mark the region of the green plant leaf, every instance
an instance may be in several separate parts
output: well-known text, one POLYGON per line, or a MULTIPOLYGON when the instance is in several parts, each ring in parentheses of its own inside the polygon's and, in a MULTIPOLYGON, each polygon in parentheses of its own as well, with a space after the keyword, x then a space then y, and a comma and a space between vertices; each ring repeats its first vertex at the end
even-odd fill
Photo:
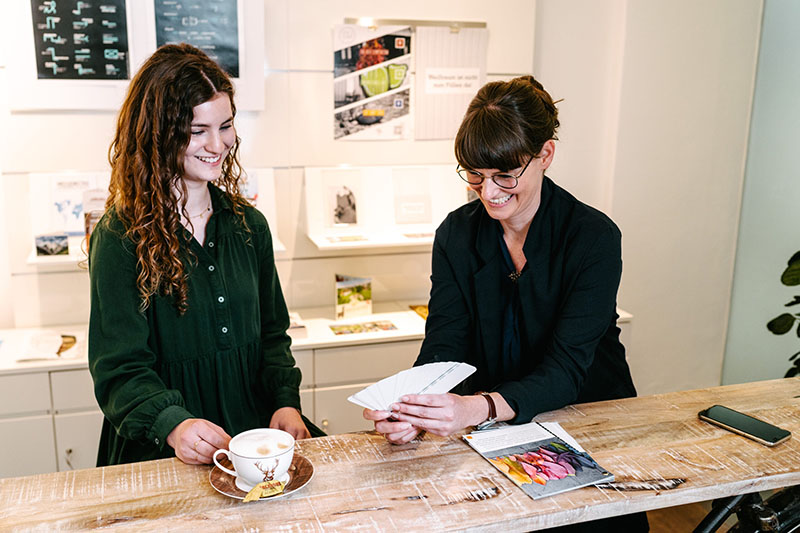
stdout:
POLYGON ((795 295, 793 301, 788 302, 785 306, 788 307, 800 304, 800 295, 795 295))
POLYGON ((792 314, 784 313, 768 322, 767 327, 773 334, 780 335, 784 334, 790 331, 795 322, 795 318, 792 314))
POLYGON ((794 254, 790 259, 786 268, 781 277, 781 281, 784 285, 791 286, 800 285, 800 251, 794 254))

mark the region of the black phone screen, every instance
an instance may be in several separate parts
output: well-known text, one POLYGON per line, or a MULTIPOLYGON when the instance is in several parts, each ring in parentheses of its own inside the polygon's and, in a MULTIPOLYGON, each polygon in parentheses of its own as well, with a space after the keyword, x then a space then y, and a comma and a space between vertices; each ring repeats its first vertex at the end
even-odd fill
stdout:
POLYGON ((770 443, 776 443, 790 435, 790 432, 786 430, 750 416, 720 405, 715 405, 698 414, 702 417, 717 421, 724 425, 736 429, 770 443))

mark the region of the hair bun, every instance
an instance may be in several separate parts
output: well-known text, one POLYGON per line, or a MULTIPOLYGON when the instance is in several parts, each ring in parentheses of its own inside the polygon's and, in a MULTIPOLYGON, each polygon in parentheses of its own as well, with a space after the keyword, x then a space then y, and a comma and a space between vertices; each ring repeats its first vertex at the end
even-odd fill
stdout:
POLYGON ((554 130, 560 126, 557 116, 558 116, 558 111, 554 102, 551 96, 544 88, 542 84, 531 75, 524 75, 515 79, 526 82, 533 86, 534 92, 541 101, 546 111, 552 116, 554 123, 554 130))

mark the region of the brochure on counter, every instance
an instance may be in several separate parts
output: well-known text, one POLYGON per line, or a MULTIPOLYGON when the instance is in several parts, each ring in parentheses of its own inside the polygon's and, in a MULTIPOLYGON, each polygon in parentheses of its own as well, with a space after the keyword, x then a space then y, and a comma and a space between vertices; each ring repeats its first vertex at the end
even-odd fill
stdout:
POLYGON ((510 425, 495 429, 477 431, 463 436, 464 440, 533 499, 537 499, 596 484, 614 482, 614 476, 595 462, 560 425, 532 422, 524 425, 510 425))

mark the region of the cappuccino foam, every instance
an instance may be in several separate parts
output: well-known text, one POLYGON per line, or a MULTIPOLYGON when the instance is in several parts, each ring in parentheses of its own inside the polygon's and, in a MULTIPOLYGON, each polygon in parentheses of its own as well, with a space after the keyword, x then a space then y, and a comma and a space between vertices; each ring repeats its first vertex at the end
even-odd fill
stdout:
POLYGON ((291 448, 292 444, 284 440, 276 438, 270 435, 263 435, 255 434, 253 435, 248 435, 238 439, 233 442, 232 451, 238 455, 249 457, 262 457, 280 454, 291 448))

